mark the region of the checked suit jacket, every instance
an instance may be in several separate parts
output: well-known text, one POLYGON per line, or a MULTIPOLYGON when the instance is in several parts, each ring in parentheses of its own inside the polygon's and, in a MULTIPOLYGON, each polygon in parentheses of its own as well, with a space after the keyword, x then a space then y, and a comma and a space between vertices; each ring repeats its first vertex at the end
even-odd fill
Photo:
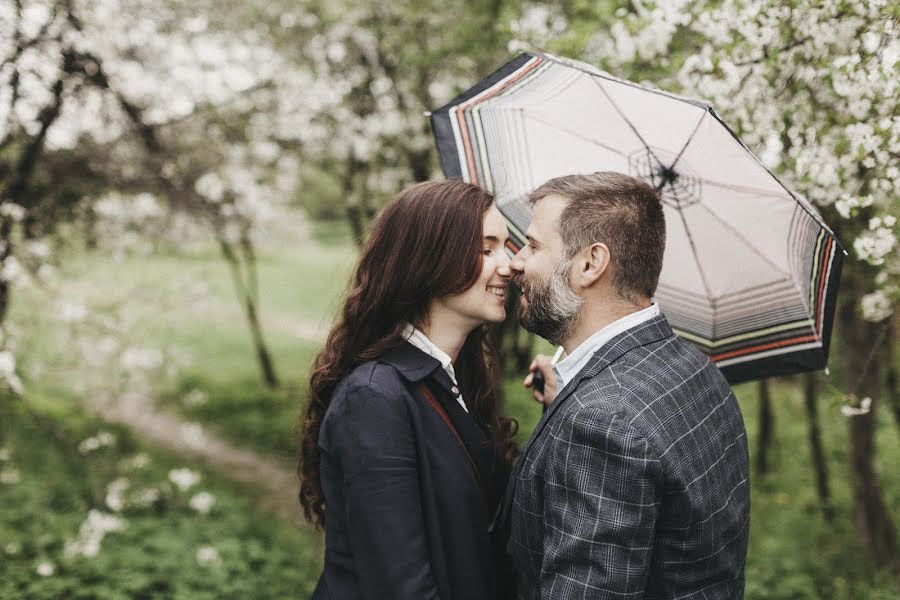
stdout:
POLYGON ((695 347, 675 336, 663 315, 621 333, 601 347, 580 372, 560 392, 541 419, 515 467, 497 523, 501 535, 508 535, 506 549, 517 572, 517 595, 524 599, 635 599, 692 598, 708 600, 742 598, 749 529, 749 474, 746 432, 736 399, 718 368, 695 347))

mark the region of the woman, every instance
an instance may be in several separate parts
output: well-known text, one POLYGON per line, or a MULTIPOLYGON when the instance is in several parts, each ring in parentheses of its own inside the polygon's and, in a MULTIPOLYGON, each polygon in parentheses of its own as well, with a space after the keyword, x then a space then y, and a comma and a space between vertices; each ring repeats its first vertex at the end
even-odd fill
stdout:
POLYGON ((504 295, 510 277, 506 226, 489 193, 462 181, 425 182, 405 190, 389 203, 376 222, 365 247, 340 318, 316 361, 303 428, 300 499, 308 519, 325 529, 325 565, 313 598, 355 599, 360 598, 471 600, 494 598, 502 586, 488 528, 502 494, 513 452, 514 423, 499 414, 497 364, 488 351, 483 324, 505 319, 504 295))

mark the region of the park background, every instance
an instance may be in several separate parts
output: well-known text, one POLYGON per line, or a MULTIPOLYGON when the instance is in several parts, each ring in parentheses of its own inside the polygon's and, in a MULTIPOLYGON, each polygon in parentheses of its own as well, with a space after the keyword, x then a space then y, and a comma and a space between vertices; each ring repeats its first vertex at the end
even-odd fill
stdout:
MULTIPOLYGON (((898 280, 896 241, 900 178, 900 6, 891 2, 682 0, 652 1, 387 0, 376 2, 281 0, 0 0, 0 504, 0 598, 304 598, 311 592, 321 566, 322 538, 300 518, 294 474, 299 418, 311 363, 338 309, 367 227, 379 207, 406 184, 440 176, 426 114, 522 51, 541 50, 585 60, 624 78, 710 101, 768 167, 818 206, 849 254, 846 258, 829 372, 737 385, 752 455, 752 530, 746 574, 747 599, 900 598, 896 520, 900 515, 900 405, 896 356, 898 280)), ((504 356, 506 410, 519 420, 522 444, 540 414, 519 383, 532 351, 548 349, 509 322, 498 335, 504 356)))

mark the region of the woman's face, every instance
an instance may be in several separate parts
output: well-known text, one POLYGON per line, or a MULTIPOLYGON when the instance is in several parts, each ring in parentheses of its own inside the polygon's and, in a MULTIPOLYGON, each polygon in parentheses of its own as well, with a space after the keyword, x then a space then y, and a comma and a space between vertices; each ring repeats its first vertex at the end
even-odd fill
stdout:
POLYGON ((483 253, 482 268, 479 278, 474 285, 464 292, 438 299, 437 303, 441 304, 443 308, 475 326, 488 322, 502 322, 505 318, 505 295, 511 275, 509 264, 510 260, 505 249, 508 236, 505 220, 496 207, 492 206, 485 214, 483 225, 482 249, 483 253))

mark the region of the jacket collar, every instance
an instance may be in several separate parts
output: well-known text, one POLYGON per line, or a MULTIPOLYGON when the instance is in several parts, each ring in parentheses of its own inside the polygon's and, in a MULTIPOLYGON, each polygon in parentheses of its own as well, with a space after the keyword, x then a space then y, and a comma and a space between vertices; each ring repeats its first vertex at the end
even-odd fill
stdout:
POLYGON ((436 370, 443 370, 439 361, 433 357, 420 350, 408 342, 404 341, 381 356, 378 360, 393 367, 406 379, 412 383, 419 383, 436 370))

